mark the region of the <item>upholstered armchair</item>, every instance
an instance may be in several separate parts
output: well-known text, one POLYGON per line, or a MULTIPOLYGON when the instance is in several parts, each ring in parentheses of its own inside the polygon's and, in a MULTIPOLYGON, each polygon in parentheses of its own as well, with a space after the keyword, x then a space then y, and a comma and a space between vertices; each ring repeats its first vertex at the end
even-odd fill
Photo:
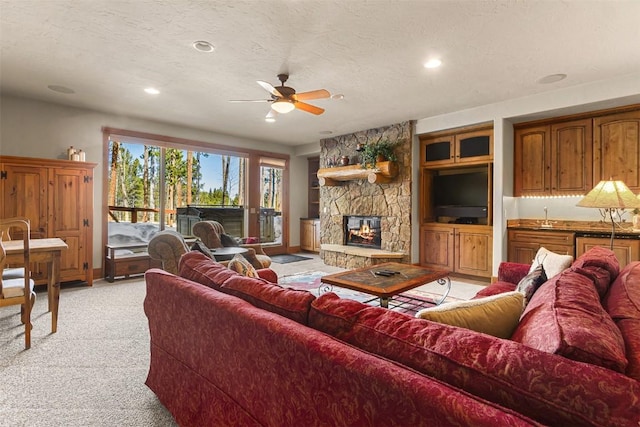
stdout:
MULTIPOLYGON (((192 230, 193 234, 201 240, 208 248, 213 249, 219 248, 225 246, 223 242, 225 231, 222 225, 218 221, 202 221, 195 223, 192 230)), ((241 244, 237 245, 248 249, 250 253, 253 251, 255 258, 259 261, 263 268, 268 268, 271 264, 271 259, 264 251, 261 244, 257 243, 258 244, 241 244)))
POLYGON ((164 270, 173 274, 178 274, 178 264, 182 255, 189 251, 189 249, 182 235, 176 231, 170 230, 165 230, 157 233, 150 239, 148 246, 148 252, 150 257, 161 261, 163 265, 164 270))

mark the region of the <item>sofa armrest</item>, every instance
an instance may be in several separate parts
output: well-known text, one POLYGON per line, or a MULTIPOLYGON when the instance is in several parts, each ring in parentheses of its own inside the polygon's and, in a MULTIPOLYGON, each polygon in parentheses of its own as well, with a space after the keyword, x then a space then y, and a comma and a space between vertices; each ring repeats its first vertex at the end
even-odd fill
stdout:
POLYGON ((264 269, 259 269, 255 271, 257 272, 259 277, 268 281, 271 283, 276 283, 278 282, 278 278, 277 273, 273 270, 269 268, 262 268, 264 269))
POLYGON ((254 249, 256 254, 265 255, 267 255, 266 254, 263 249, 261 244, 259 243, 253 243, 251 244, 241 244, 240 247, 247 248, 252 248, 254 249))
POLYGON ((516 285, 528 274, 530 268, 529 264, 516 263, 512 262, 503 262, 499 265, 498 276, 498 282, 507 282, 516 285))

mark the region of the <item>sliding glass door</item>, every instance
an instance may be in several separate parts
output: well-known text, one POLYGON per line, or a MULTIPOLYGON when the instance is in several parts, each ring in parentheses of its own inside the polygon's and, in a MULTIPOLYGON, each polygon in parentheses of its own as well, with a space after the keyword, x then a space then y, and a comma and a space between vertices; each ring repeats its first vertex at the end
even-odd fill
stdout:
POLYGON ((287 206, 288 156, 269 156, 250 150, 243 152, 231 148, 181 140, 174 143, 161 137, 156 141, 145 134, 123 131, 134 135, 130 136, 110 132, 105 128, 105 174, 107 178, 104 188, 107 213, 104 240, 107 245, 125 245, 145 244, 155 232, 165 229, 175 230, 186 236, 191 236, 194 223, 203 220, 214 220, 223 224, 226 234, 259 242, 272 254, 286 252, 288 237, 286 226, 287 206))

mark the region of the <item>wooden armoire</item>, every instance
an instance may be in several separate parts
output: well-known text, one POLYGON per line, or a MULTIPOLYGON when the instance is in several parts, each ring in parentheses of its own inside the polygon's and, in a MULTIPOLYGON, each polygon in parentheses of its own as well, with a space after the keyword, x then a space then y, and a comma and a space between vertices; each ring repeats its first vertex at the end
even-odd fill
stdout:
MULTIPOLYGON (((0 217, 7 218, 19 216, 29 218, 31 225, 31 239, 57 237, 66 242, 68 250, 62 252, 60 267, 60 282, 83 281, 92 286, 93 254, 93 169, 98 164, 64 160, 0 156, 0 217)), ((46 266, 33 265, 31 270, 36 284, 46 283, 46 266)))

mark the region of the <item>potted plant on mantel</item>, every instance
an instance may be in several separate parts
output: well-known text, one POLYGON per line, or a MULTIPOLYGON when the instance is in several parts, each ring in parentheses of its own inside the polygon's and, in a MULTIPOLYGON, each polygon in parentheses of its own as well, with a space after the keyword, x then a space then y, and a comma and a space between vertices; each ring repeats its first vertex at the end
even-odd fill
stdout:
POLYGON ((397 145, 397 142, 392 142, 388 140, 382 140, 378 142, 366 144, 361 152, 361 165, 364 169, 370 167, 375 168, 377 162, 386 161, 390 161, 397 162, 397 157, 394 150, 397 145))

